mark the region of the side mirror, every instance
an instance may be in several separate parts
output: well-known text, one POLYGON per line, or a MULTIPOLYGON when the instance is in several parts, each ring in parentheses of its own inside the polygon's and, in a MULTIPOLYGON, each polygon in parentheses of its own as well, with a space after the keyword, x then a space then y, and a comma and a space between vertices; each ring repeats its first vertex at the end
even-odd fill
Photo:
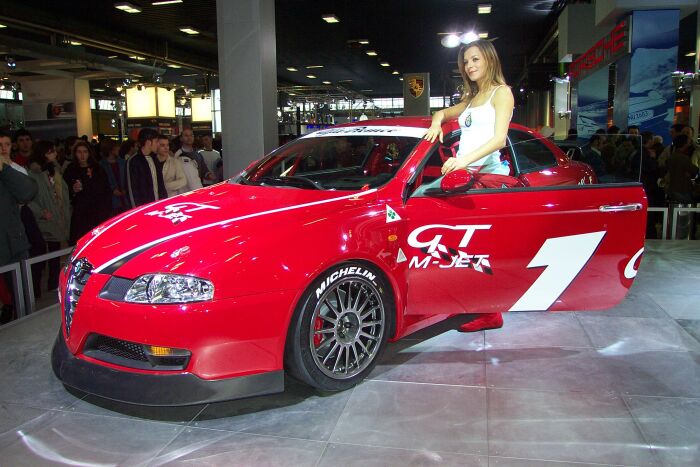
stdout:
POLYGON ((443 177, 440 184, 440 188, 443 193, 465 193, 473 187, 475 180, 473 174, 466 170, 462 169, 463 170, 454 170, 443 177))

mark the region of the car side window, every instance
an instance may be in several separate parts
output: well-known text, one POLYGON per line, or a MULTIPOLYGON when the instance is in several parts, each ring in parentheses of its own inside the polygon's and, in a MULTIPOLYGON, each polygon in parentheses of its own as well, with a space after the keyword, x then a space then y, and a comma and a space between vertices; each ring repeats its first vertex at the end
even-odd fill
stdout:
POLYGON ((442 176, 441 170, 444 163, 449 157, 455 157, 458 149, 460 135, 458 131, 445 137, 444 142, 439 144, 432 149, 422 164, 419 172, 414 184, 415 187, 414 196, 420 196, 424 190, 435 185, 442 176))
POLYGON ((520 173, 527 173, 553 167, 557 165, 557 161, 551 150, 539 140, 528 133, 518 130, 510 130, 508 135, 510 139, 520 173))

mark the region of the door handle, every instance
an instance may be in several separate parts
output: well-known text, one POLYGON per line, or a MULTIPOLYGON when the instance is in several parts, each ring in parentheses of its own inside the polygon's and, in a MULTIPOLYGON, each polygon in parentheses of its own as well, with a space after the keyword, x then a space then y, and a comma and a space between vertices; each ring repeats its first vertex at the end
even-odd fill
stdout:
POLYGON ((641 203, 632 203, 634 204, 618 205, 603 205, 599 207, 599 212, 614 212, 635 211, 639 211, 643 207, 641 203))

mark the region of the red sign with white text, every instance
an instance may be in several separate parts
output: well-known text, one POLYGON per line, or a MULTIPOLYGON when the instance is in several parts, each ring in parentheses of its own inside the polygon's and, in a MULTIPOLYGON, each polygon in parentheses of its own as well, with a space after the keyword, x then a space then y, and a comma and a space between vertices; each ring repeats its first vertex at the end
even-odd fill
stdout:
POLYGON ((569 76, 575 80, 579 80, 613 61, 618 58, 630 52, 630 29, 631 18, 627 18, 619 23, 610 33, 599 41, 585 53, 575 60, 569 67, 569 76))

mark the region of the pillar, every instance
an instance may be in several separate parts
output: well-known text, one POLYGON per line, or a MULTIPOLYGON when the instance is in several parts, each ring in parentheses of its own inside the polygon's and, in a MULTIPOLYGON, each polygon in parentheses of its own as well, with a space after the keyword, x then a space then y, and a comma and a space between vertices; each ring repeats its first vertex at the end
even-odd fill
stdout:
POLYGON ((277 74, 274 0, 217 0, 217 28, 219 71, 219 80, 221 92, 221 112, 224 177, 230 177, 244 169, 251 161, 259 159, 278 146, 278 135, 276 87, 277 74))

